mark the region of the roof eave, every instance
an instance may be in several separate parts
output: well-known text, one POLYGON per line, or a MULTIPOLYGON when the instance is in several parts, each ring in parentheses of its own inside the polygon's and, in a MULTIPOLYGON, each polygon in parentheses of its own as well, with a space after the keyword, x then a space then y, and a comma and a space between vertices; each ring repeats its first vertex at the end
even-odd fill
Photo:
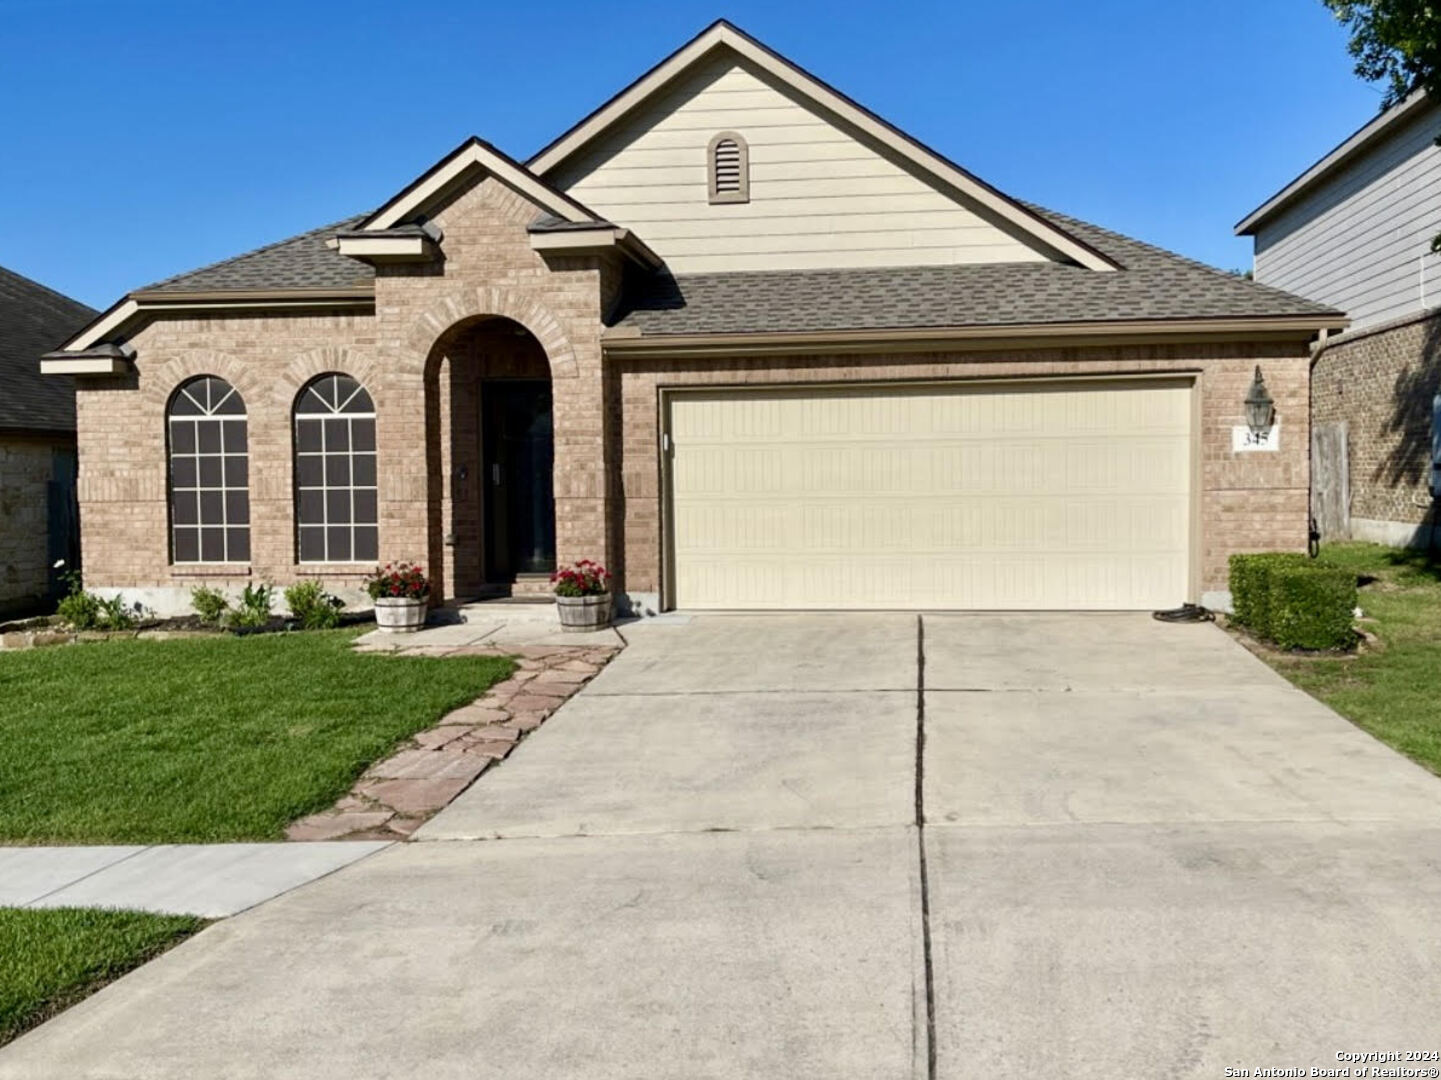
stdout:
POLYGON ((143 290, 127 295, 63 345, 53 355, 73 355, 87 351, 120 333, 137 319, 154 312, 181 310, 197 311, 264 308, 367 307, 374 305, 374 284, 348 287, 213 290, 143 290))
POLYGON ((645 269, 654 270, 662 267, 663 261, 657 254, 626 228, 604 222, 593 227, 558 229, 529 229, 531 248, 542 255, 573 255, 617 251, 645 269))
POLYGON ((1404 100, 1371 120, 1274 194, 1235 225, 1234 234, 1238 236, 1254 235, 1257 230, 1314 189, 1337 170, 1345 166, 1380 140, 1390 135, 1397 126, 1421 113, 1424 106, 1433 105, 1423 90, 1417 90, 1404 100))
POLYGON ((935 348, 989 348, 1012 343, 1035 347, 1065 343, 1092 344, 1232 340, 1292 340, 1305 343, 1319 334, 1348 327, 1350 320, 1336 312, 1315 314, 1181 319, 1091 321, 885 329, 677 334, 646 334, 626 324, 613 327, 602 336, 603 352, 610 357, 792 354, 805 351, 854 352, 881 349, 892 351, 924 351, 935 348))
POLYGON ((354 231, 365 232, 386 230, 420 212, 449 190, 474 168, 483 169, 549 212, 566 221, 579 222, 599 220, 598 216, 577 201, 547 182, 528 167, 476 136, 472 136, 415 179, 382 207, 359 224, 354 231))

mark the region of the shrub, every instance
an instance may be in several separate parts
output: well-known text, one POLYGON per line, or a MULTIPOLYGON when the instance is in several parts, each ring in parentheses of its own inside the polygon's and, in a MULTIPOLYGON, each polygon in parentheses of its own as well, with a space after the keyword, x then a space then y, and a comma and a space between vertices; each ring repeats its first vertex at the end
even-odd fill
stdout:
POLYGON ((608 592, 610 576, 603 566, 590 560, 581 560, 571 566, 559 568, 551 577, 555 594, 559 596, 572 597, 603 595, 608 592))
POLYGON ((419 565, 403 561, 387 564, 374 570, 365 581, 366 590, 372 599, 389 598, 427 599, 430 592, 430 583, 419 565))
POLYGON ((1301 567, 1285 566, 1273 568, 1270 573, 1268 636, 1278 647, 1314 650, 1345 649, 1354 645, 1353 615, 1357 604, 1357 584, 1354 572, 1331 566, 1315 563, 1301 567))
MULTIPOLYGON (((101 612, 101 602, 99 596, 84 590, 81 574, 73 568, 62 571, 60 576, 67 586, 67 595, 60 600, 57 606, 57 613, 61 620, 75 630, 87 630, 95 628, 99 623, 101 612)), ((65 566, 65 559, 54 563, 55 570, 65 566)))
POLYGON ((307 629, 328 629, 339 625, 340 611, 345 605, 339 598, 326 593, 319 581, 303 581, 285 589, 284 596, 292 615, 307 629))
POLYGON ((1231 555, 1229 562, 1230 571, 1229 578, 1233 609, 1232 620, 1262 638, 1269 638, 1270 578, 1273 570, 1313 565, 1308 556, 1302 553, 1278 552, 1231 555))
POLYGON ((57 609, 58 616, 72 628, 78 630, 87 630, 96 628, 100 622, 101 600, 94 594, 77 588, 60 600, 57 609))
POLYGON ((224 622, 230 610, 230 605, 227 598, 221 591, 202 585, 191 589, 191 603, 198 616, 203 622, 218 625, 224 622))
POLYGON ((107 599, 100 599, 97 623, 100 628, 110 630, 122 630, 132 628, 135 624, 135 617, 125 604, 122 596, 118 594, 107 599))
POLYGON ((238 605, 231 619, 233 625, 240 627, 250 628, 263 626, 270 620, 273 601, 273 588, 265 584, 254 585, 246 585, 242 592, 238 605))

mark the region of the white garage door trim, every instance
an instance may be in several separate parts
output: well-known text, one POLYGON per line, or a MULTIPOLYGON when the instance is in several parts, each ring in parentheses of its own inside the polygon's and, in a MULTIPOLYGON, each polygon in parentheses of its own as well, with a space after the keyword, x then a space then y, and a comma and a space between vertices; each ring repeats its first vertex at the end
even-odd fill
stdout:
POLYGON ((749 610, 780 609, 1131 610, 1173 605, 1195 597, 1198 544, 1198 394, 1194 372, 1135 376, 669 387, 660 388, 663 481, 662 550, 665 607, 749 610), (1058 546, 1055 536, 1072 536, 1074 543, 1058 546))

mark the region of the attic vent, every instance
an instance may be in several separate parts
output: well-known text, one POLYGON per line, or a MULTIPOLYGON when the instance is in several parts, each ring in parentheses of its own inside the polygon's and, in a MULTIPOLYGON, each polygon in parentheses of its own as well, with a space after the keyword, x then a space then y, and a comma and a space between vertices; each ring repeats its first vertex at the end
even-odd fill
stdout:
POLYGON ((713 137, 708 147, 709 169, 709 200, 712 204, 721 203, 743 203, 749 201, 748 148, 744 139, 737 132, 720 132, 713 137))

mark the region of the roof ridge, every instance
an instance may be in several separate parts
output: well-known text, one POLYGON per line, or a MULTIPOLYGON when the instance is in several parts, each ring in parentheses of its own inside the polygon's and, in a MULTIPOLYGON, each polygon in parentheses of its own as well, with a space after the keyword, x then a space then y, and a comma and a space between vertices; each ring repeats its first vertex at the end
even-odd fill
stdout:
POLYGON ((238 261, 329 230, 337 230, 343 226, 365 219, 371 212, 350 215, 337 221, 279 239, 244 252, 180 272, 164 279, 156 281, 132 291, 129 295, 163 287, 188 277, 238 261))

